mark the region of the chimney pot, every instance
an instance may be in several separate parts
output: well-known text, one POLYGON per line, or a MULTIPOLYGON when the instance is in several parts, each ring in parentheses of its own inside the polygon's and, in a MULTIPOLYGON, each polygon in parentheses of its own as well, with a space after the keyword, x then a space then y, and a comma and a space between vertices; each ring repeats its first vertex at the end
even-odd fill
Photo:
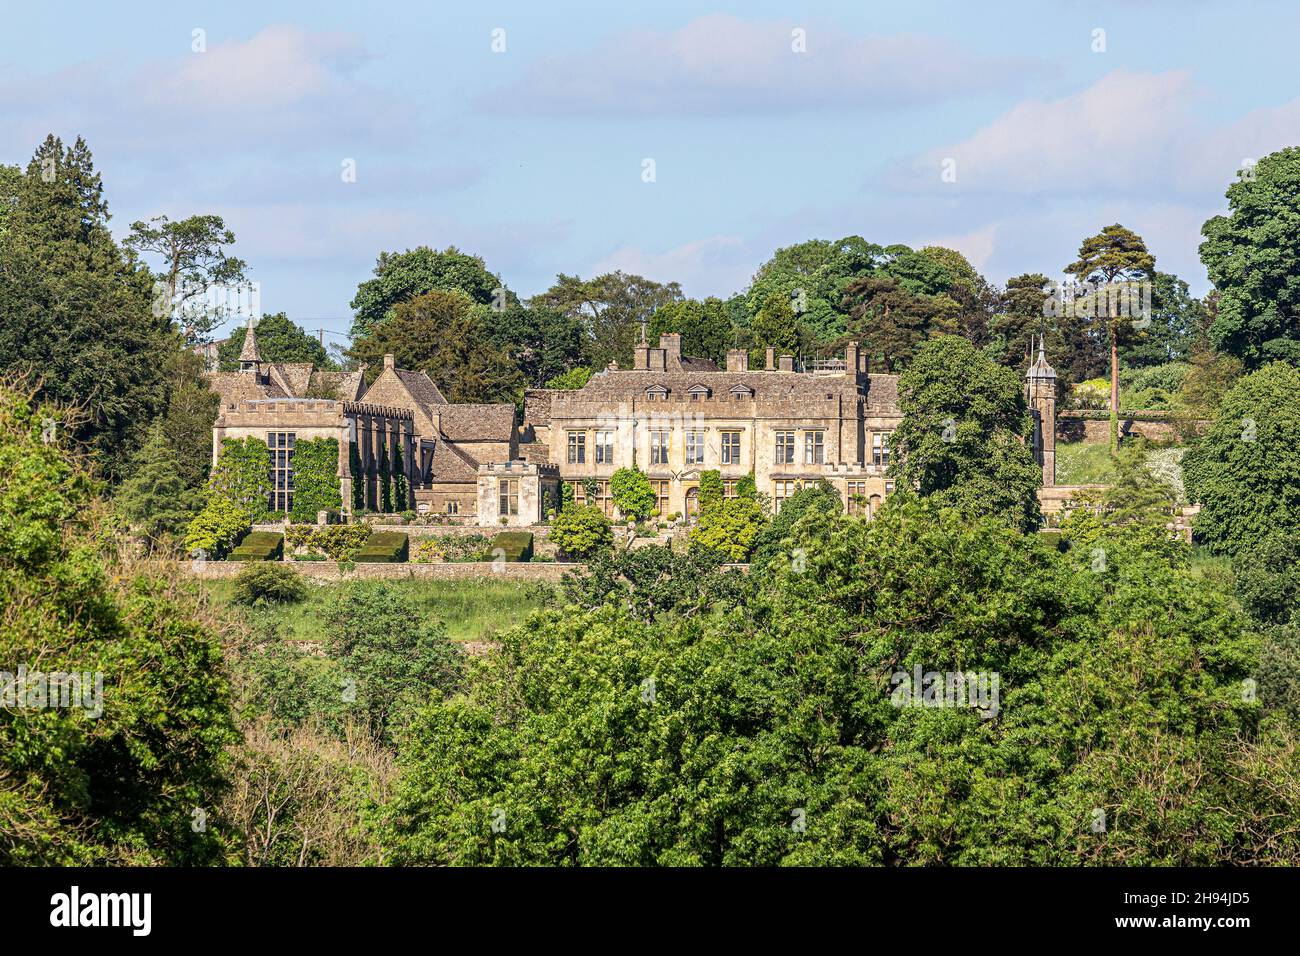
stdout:
POLYGON ((775 347, 767 347, 765 351, 765 368, 768 370, 776 370, 775 347))

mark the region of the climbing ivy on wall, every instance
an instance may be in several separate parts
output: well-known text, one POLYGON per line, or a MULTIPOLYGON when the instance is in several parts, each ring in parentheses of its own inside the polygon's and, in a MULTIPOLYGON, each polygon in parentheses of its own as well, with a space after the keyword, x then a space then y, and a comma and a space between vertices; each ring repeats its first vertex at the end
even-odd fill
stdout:
POLYGON ((338 510, 341 506, 340 482, 338 476, 338 440, 331 437, 296 442, 293 459, 294 481, 294 495, 291 516, 294 521, 313 523, 319 510, 338 510))
POLYGON ((216 500, 231 503, 248 513, 250 520, 255 523, 264 520, 268 514, 271 489, 269 448, 261 439, 250 437, 245 439, 223 439, 219 456, 210 476, 205 495, 208 502, 216 500))

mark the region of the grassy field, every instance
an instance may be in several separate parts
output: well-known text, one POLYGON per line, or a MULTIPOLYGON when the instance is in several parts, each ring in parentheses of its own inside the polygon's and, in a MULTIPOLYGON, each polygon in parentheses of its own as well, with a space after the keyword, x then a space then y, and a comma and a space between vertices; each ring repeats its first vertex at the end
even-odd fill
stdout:
MULTIPOLYGON (((459 641, 480 641, 490 639, 495 632, 522 622, 529 612, 542 606, 547 585, 534 582, 516 582, 487 578, 460 580, 399 580, 391 583, 412 597, 423 613, 445 624, 451 639, 459 641)), ((328 595, 341 584, 333 583, 316 585, 309 582, 309 598, 301 603, 274 607, 254 612, 275 615, 284 627, 284 636, 291 640, 312 641, 320 639, 325 630, 322 617, 328 595)), ((229 603, 233 587, 231 580, 212 580, 203 582, 216 602, 229 603)))
POLYGON ((1056 479, 1058 484, 1069 485, 1108 483, 1114 479, 1114 465, 1109 453, 1108 443, 1076 443, 1058 443, 1056 447, 1056 479))

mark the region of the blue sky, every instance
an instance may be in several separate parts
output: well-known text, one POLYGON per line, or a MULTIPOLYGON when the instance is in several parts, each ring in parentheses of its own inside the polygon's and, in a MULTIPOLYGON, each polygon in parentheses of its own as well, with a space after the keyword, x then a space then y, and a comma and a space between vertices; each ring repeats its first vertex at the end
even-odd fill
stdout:
POLYGON ((0 162, 23 163, 47 132, 87 138, 104 178, 118 235, 137 217, 215 212, 225 216, 268 311, 282 311, 310 329, 347 330, 350 300, 380 251, 452 244, 480 255, 521 296, 546 289, 559 271, 587 276, 617 267, 681 285, 694 296, 737 292, 776 247, 815 237, 954 246, 994 281, 1029 270, 1058 276, 1083 236, 1117 220, 1144 234, 1161 267, 1207 288, 1196 250, 1203 219, 1224 209, 1223 191, 1243 161, 1300 141, 1300 93, 1294 52, 1300 9, 1288 3, 1173 0, 908 3, 474 3, 373 2, 324 8, 317 2, 217 3, 52 6, 7 4, 0 47, 0 162), (343 182, 343 162, 356 161, 356 182, 343 182), (505 52, 493 52, 493 30, 504 30, 505 52), (645 159, 654 160, 655 182, 642 181, 645 159), (806 53, 792 49, 796 30, 804 31, 806 53), (194 53, 194 30, 202 30, 206 51, 194 53))

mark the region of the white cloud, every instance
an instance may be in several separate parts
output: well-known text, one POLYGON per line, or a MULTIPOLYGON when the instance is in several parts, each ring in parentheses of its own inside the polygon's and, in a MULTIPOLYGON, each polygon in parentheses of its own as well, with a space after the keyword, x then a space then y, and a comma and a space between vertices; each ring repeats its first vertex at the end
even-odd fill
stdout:
POLYGON ((701 298, 713 295, 725 297, 746 286, 760 259, 737 237, 717 236, 694 241, 658 253, 631 246, 621 247, 593 264, 583 275, 598 275, 618 270, 662 282, 678 281, 688 296, 701 298))
POLYGON ((876 110, 909 106, 1020 85, 1047 68, 1041 61, 1018 57, 986 57, 969 54, 943 38, 912 34, 854 37, 828 24, 790 21, 748 21, 726 14, 711 14, 671 31, 634 30, 614 35, 597 48, 539 59, 528 66, 520 79, 479 98, 482 108, 510 114, 561 116, 653 116, 763 114, 831 109, 876 110), (806 29, 806 52, 794 53, 792 30, 806 29))

